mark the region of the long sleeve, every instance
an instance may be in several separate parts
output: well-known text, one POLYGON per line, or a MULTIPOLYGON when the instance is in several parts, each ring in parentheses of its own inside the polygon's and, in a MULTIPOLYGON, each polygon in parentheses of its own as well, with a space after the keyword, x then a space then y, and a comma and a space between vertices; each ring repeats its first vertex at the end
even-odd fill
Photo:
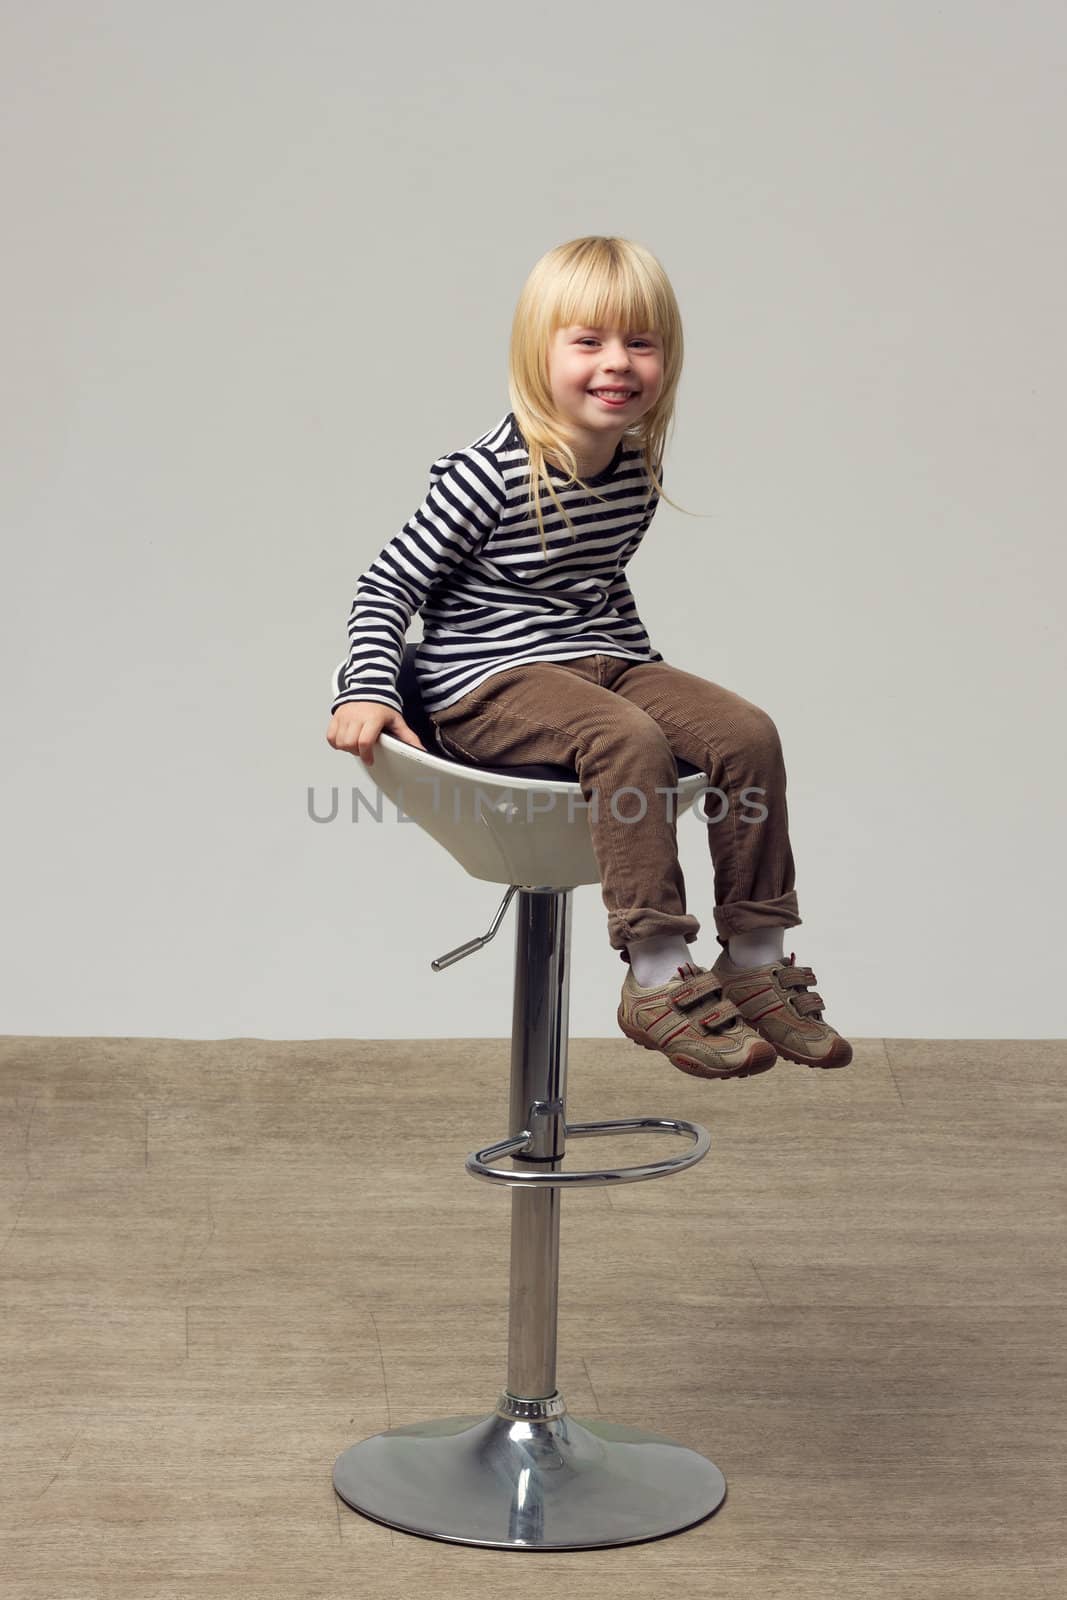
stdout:
POLYGON ((383 549, 359 579, 348 622, 349 655, 331 711, 356 700, 374 701, 404 711, 396 686, 408 628, 415 611, 421 608, 434 585, 446 580, 460 563, 474 555, 498 524, 506 498, 505 483, 491 453, 473 447, 435 462, 431 468, 431 485, 425 500, 400 532, 383 549))

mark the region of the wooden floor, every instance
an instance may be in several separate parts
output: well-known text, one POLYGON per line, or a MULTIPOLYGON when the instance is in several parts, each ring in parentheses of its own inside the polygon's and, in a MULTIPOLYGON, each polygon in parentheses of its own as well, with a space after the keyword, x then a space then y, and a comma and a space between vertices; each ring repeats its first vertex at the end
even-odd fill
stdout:
MULTIPOLYGON (((591 1552, 489 1551, 405 1535, 356 1514, 333 1493, 332 1463, 349 1444, 394 1424, 492 1410, 505 1382, 510 1191, 468 1177, 465 1154, 506 1135, 508 1042, 0 1039, 0 1587, 6 1600, 444 1600, 528 1596, 539 1583, 587 1597, 715 1596, 717 1600, 1047 1600, 1067 1594, 1067 1273, 1065 1151, 1067 1044, 860 1040, 851 1068, 821 1073, 783 1062, 762 1077, 716 1084, 690 1079, 621 1037, 570 1042, 568 1118, 689 1116, 712 1129, 712 1153, 696 1168, 670 1178, 563 1197, 559 1384, 572 1415, 649 1427, 707 1454, 726 1473, 727 1501, 701 1525, 663 1540, 591 1552)), ((647 1137, 576 1142, 573 1165, 621 1165, 678 1152, 675 1141, 647 1137)))

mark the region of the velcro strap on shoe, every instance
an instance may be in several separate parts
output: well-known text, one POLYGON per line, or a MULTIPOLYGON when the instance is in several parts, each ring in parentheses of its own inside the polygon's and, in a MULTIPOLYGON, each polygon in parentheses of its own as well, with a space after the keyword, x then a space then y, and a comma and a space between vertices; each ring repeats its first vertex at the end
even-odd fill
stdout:
POLYGON ((722 981, 719 975, 712 971, 708 971, 670 991, 669 996, 672 1003, 685 1010, 722 993, 722 981))
POLYGON ((797 967, 786 964, 776 971, 777 980, 782 988, 800 988, 816 982, 814 971, 809 967, 797 967))
POLYGON ((737 1007, 731 1001, 724 999, 721 1003, 695 1020, 704 1031, 712 1032, 726 1024, 741 1019, 741 1014, 737 1007))
POLYGON ((673 1005, 685 1012, 693 1010, 698 1006, 711 1000, 715 1003, 702 1015, 693 1019, 695 1025, 705 1032, 712 1032, 743 1019, 738 1007, 723 994, 721 977, 710 970, 669 993, 673 1005))
POLYGON ((777 981, 783 990, 797 989, 806 991, 789 996, 789 1004, 798 1017, 821 1012, 825 1009, 825 1002, 819 994, 813 991, 808 993, 806 986, 816 981, 813 969, 786 964, 776 972, 777 981))

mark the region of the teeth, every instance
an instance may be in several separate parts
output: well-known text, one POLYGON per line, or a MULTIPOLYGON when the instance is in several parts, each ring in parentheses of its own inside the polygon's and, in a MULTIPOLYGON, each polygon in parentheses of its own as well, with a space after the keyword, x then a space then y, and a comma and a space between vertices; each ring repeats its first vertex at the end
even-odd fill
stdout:
POLYGON ((600 390, 591 392, 599 396, 605 396, 611 398, 621 398, 629 395, 634 391, 624 390, 600 390))

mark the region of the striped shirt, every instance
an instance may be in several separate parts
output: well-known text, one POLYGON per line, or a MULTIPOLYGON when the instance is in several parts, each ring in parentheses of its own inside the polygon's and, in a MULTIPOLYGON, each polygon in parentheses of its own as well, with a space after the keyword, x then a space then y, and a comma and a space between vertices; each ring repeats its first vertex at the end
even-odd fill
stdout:
POLYGON ((469 446, 439 457, 430 468, 430 488, 421 506, 359 578, 348 622, 349 656, 339 675, 331 711, 356 700, 376 701, 404 712, 397 685, 406 632, 416 609, 422 614, 423 638, 416 649, 415 671, 426 712, 444 709, 494 674, 518 664, 562 660, 595 653, 653 662, 665 659, 651 646, 623 571, 650 524, 660 499, 645 471, 641 449, 624 435, 608 467, 585 481, 606 497, 602 503, 574 484, 564 488, 565 471, 549 463, 554 487, 576 530, 573 535, 546 494, 542 501, 547 560, 529 497, 529 456, 512 412, 469 446))

